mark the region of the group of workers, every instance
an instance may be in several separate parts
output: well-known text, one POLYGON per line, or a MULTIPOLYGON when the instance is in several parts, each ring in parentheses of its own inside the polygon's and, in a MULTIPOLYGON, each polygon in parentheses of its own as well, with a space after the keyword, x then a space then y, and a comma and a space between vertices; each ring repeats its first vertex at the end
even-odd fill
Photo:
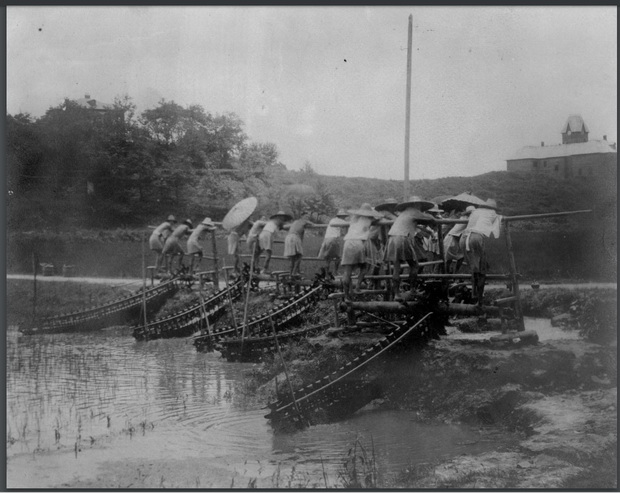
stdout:
MULTIPOLYGON (((241 239, 245 236, 247 251, 251 256, 251 269, 269 275, 274 242, 279 231, 287 232, 284 241, 284 256, 290 259, 290 272, 292 276, 300 276, 304 234, 306 229, 326 228, 318 256, 324 261, 327 272, 337 276, 342 265, 344 294, 347 299, 363 289, 366 274, 380 274, 382 269, 391 274, 390 295, 393 300, 408 300, 414 293, 418 275, 425 267, 435 270, 444 262, 448 273, 457 273, 465 259, 472 274, 473 297, 481 303, 488 268, 485 240, 491 236, 498 237, 501 217, 497 215, 497 203, 492 199, 464 207, 451 206, 451 210, 443 210, 435 203, 414 195, 402 203, 392 198, 374 207, 365 202, 359 209, 339 209, 333 218, 313 216, 309 210, 305 210, 296 218, 282 210, 269 217, 263 216, 253 222, 248 218, 228 232, 228 254, 233 256, 235 272, 240 268, 241 239), (409 292, 400 293, 402 266, 408 266, 409 292), (460 223, 438 222, 439 219, 459 219, 460 223), (355 290, 352 286, 354 268, 358 271, 355 290), (442 233, 444 247, 440 249, 438 227, 442 233), (259 264, 262 253, 265 259, 262 268, 259 264)), ((205 231, 214 231, 217 225, 208 217, 195 228, 189 218, 178 226, 174 216, 169 216, 151 235, 150 248, 157 253, 156 264, 158 269, 171 270, 173 257, 178 255, 181 266, 183 255, 191 255, 190 273, 204 257, 199 241, 205 231), (181 241, 187 235, 187 249, 182 248, 181 241)))

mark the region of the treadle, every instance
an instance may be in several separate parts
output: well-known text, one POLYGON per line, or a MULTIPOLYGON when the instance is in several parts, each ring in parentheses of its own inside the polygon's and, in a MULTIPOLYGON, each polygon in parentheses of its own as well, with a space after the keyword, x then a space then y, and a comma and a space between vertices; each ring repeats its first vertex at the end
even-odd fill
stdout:
MULTIPOLYGON (((257 316, 251 317, 247 324, 246 331, 250 337, 258 337, 265 336, 272 334, 271 323, 272 320, 277 331, 282 329, 300 314, 306 311, 321 294, 323 288, 320 285, 315 287, 306 289, 298 295, 289 297, 286 303, 277 303, 269 310, 257 316)), ((235 337, 235 328, 230 326, 223 327, 215 327, 210 335, 203 334, 194 338, 194 344, 198 351, 211 351, 216 343, 227 338, 231 338, 235 337)))
POLYGON ((178 290, 178 284, 176 280, 172 280, 148 289, 144 292, 140 290, 132 295, 121 298, 104 305, 94 307, 81 311, 50 317, 42 320, 40 327, 28 327, 20 328, 21 332, 28 335, 43 333, 55 333, 98 330, 109 326, 128 323, 133 324, 139 319, 144 301, 148 310, 157 310, 171 296, 178 290))
POLYGON ((428 325, 428 320, 432 312, 425 315, 412 326, 400 325, 384 338, 366 349, 358 356, 323 378, 318 379, 295 392, 294 401, 289 395, 267 405, 271 411, 264 417, 270 420, 275 427, 279 427, 288 421, 298 419, 297 409, 301 410, 302 414, 311 413, 317 408, 324 410, 331 418, 342 412, 352 412, 363 406, 376 390, 372 377, 366 382, 364 377, 372 373, 372 363, 381 363, 380 356, 395 349, 411 337, 422 339, 430 337, 430 329, 428 325))
POLYGON ((238 298, 242 294, 243 280, 237 280, 236 282, 217 292, 202 302, 197 302, 182 311, 167 317, 157 319, 147 324, 135 327, 132 335, 138 340, 149 340, 161 338, 182 337, 190 336, 210 324, 214 323, 217 318, 229 304, 229 292, 232 299, 238 298))

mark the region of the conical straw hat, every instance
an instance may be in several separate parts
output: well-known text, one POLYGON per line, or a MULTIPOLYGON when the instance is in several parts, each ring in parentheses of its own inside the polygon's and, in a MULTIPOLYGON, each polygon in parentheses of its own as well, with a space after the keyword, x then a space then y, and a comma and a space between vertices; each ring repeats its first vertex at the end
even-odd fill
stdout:
POLYGON ((348 214, 362 216, 367 217, 371 217, 377 219, 383 218, 383 214, 374 210, 370 204, 364 203, 359 209, 355 209, 347 210, 348 214))
POLYGON ((277 213, 269 217, 270 220, 279 217, 285 222, 291 221, 293 218, 293 216, 283 211, 278 211, 277 213))
POLYGON ((258 203, 256 197, 249 197, 242 200, 230 209, 222 221, 222 227, 228 231, 240 225, 249 218, 256 208, 258 203))
POLYGON ((411 196, 409 199, 397 205, 396 210, 401 211, 407 208, 415 205, 419 206, 420 210, 425 211, 432 208, 435 204, 427 200, 425 200, 418 196, 411 196))
POLYGON ((398 206, 398 201, 394 198, 387 198, 384 203, 375 206, 375 210, 378 211, 383 211, 394 212, 396 209, 397 204, 398 206))

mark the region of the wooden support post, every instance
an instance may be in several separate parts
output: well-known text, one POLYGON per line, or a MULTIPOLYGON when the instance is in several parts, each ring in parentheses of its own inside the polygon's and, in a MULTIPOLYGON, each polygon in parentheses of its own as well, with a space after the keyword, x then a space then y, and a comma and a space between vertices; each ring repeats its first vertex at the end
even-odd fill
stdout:
POLYGON ((219 282, 218 259, 216 239, 216 230, 213 230, 211 235, 212 239, 212 248, 213 254, 214 272, 215 270, 214 279, 214 286, 216 291, 219 290, 219 282))
POLYGON ((246 298, 244 306, 243 325, 242 329, 242 333, 241 352, 243 349, 243 345, 246 334, 247 328, 247 310, 249 301, 249 297, 252 281, 254 266, 255 250, 256 252, 257 243, 255 243, 251 258, 250 265, 250 269, 247 289, 246 294, 246 298))
POLYGON ((271 316, 270 314, 269 319, 277 351, 281 360, 287 381, 292 399, 297 413, 305 426, 309 424, 307 420, 303 414, 302 414, 295 397, 293 389, 285 362, 281 352, 277 337, 275 327, 271 316))
POLYGON ((339 302, 337 298, 334 298, 333 300, 335 315, 335 327, 339 327, 339 302))
POLYGON ((33 277, 34 281, 33 288, 33 321, 37 320, 36 319, 37 292, 37 272, 38 262, 36 253, 33 251, 32 257, 33 271, 33 277))
POLYGON ((504 228, 510 266, 510 270, 512 287, 512 291, 515 297, 515 313, 519 326, 519 330, 525 330, 522 308, 521 304, 517 270, 510 231, 509 222, 504 222, 504 228))
POLYGON ((441 225, 437 225, 437 232, 439 245, 439 249, 442 262, 440 266, 440 273, 445 274, 446 272, 446 261, 444 247, 444 240, 442 227, 441 225))
POLYGON ((144 321, 144 325, 145 331, 147 328, 147 316, 146 293, 146 261, 145 257, 146 253, 145 252, 146 236, 144 233, 142 236, 142 266, 143 288, 143 301, 142 305, 143 307, 144 321))
MULTIPOLYGON (((404 313, 410 313, 423 307, 420 303, 412 302, 382 302, 378 301, 363 302, 349 301, 342 304, 349 311, 354 311, 359 310, 367 312, 404 313)), ((495 306, 449 303, 447 306, 443 305, 438 305, 433 311, 440 313, 446 313, 454 315, 467 315, 474 316, 486 313, 493 316, 499 315, 500 308, 495 306)))
POLYGON ((228 298, 230 309, 231 317, 233 322, 233 326, 235 331, 236 337, 239 337, 237 324, 233 306, 232 297, 230 293, 230 288, 227 269, 225 263, 223 265, 224 276, 226 285, 226 289, 228 294, 228 298))

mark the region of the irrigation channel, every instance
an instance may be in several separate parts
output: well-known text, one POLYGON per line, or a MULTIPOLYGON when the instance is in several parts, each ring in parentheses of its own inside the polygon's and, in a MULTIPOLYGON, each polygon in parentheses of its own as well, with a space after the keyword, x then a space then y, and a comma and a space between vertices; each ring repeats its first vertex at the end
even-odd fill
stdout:
POLYGON ((217 353, 199 353, 188 338, 160 339, 147 342, 134 340, 129 327, 113 327, 99 332, 24 336, 12 325, 7 334, 7 486, 21 488, 94 487, 177 487, 246 488, 253 480, 258 487, 340 487, 339 474, 350 447, 358 442, 375 455, 378 473, 387 480, 409 466, 457 456, 495 450, 511 442, 512 437, 459 425, 420 423, 412 412, 365 410, 336 423, 313 426, 294 433, 275 433, 265 418, 265 404, 241 391, 245 372, 255 366, 250 363, 229 363, 217 353), (186 464, 176 475, 162 466, 166 464, 186 464), (115 480, 111 480, 119 466, 126 472, 115 480), (104 476, 107 483, 98 482, 104 476))

